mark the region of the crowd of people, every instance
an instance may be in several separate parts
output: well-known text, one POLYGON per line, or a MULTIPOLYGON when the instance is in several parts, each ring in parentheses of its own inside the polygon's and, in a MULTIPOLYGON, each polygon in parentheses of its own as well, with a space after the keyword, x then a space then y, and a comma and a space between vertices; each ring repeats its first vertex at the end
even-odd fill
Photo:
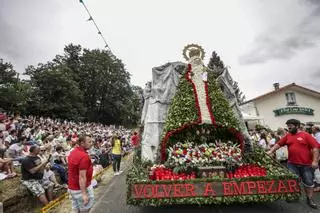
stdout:
MULTIPOLYGON (((7 181, 4 179, 17 178, 21 178, 22 184, 35 196, 36 196, 44 206, 53 199, 52 192, 58 189, 65 188, 70 190, 70 172, 73 174, 69 167, 72 163, 68 161, 69 157, 80 145, 82 136, 90 137, 90 146, 86 151, 92 165, 92 173, 89 175, 93 176, 98 173, 104 168, 112 164, 114 169, 114 175, 121 175, 120 167, 121 157, 131 151, 135 145, 131 143, 131 139, 135 134, 130 130, 123 127, 110 126, 94 123, 78 123, 64 120, 39 117, 22 117, 18 115, 10 116, 0 111, 0 181, 7 181)), ((96 184, 92 181, 94 187, 96 184)))

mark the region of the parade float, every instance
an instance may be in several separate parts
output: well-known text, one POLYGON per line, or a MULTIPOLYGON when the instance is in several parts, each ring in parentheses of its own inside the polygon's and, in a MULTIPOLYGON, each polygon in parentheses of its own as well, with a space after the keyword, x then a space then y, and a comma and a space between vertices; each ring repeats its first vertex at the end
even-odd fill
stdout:
POLYGON ((144 206, 161 206, 181 204, 195 204, 199 205, 262 202, 270 202, 278 200, 294 201, 300 198, 300 189, 298 177, 269 156, 261 149, 252 144, 240 112, 237 95, 238 87, 231 77, 227 69, 209 68, 203 65, 204 51, 199 45, 192 44, 185 47, 183 53, 187 63, 178 62, 168 63, 162 66, 153 68, 152 82, 147 83, 144 93, 144 105, 142 115, 142 123, 143 129, 141 147, 141 156, 136 156, 133 166, 127 174, 127 203, 131 205, 144 206))

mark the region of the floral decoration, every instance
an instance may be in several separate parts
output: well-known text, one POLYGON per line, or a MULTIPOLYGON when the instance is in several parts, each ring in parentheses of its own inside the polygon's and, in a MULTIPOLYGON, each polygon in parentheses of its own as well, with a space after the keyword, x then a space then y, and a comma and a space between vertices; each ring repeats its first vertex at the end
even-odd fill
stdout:
POLYGON ((237 168, 234 172, 232 171, 227 172, 227 177, 230 178, 237 178, 254 177, 263 177, 267 175, 267 172, 265 168, 257 165, 255 164, 244 164, 237 168))
POLYGON ((234 144, 231 142, 217 142, 206 144, 206 143, 198 145, 192 142, 184 143, 179 142, 168 149, 168 158, 166 162, 169 165, 173 167, 178 166, 204 166, 221 165, 226 163, 226 162, 238 164, 241 164, 242 159, 242 155, 241 150, 239 144, 234 144))
POLYGON ((149 175, 149 180, 154 180, 158 181, 163 180, 185 180, 194 179, 196 178, 196 174, 195 172, 191 172, 191 174, 181 173, 177 173, 175 172, 171 169, 167 168, 163 165, 154 165, 151 169, 149 175))

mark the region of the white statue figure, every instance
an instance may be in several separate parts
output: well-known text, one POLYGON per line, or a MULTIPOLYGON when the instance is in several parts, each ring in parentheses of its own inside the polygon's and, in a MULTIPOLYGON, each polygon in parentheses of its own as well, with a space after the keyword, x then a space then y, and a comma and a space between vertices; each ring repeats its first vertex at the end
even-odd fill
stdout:
POLYGON ((149 101, 151 94, 151 82, 147 82, 143 91, 143 96, 144 102, 142 111, 141 120, 141 124, 144 124, 145 118, 147 113, 149 102, 149 101))
POLYGON ((191 76, 189 76, 189 77, 195 86, 196 91, 200 110, 201 122, 202 123, 212 124, 212 121, 210 116, 210 112, 207 104, 206 103, 206 98, 208 95, 206 90, 205 89, 205 82, 207 82, 207 70, 203 63, 204 53, 204 52, 200 46, 196 45, 188 45, 185 49, 184 51, 184 55, 186 59, 187 59, 189 64, 191 64, 192 69, 191 76), (196 49, 193 48, 196 47, 196 49))
POLYGON ((143 160, 151 160, 153 163, 156 159, 161 135, 169 107, 173 98, 175 94, 176 90, 181 74, 180 72, 185 70, 185 64, 180 62, 174 62, 172 63, 168 63, 162 66, 156 67, 152 69, 152 78, 151 93, 150 97, 148 101, 147 111, 144 120, 144 131, 142 136, 142 140, 141 144, 142 148, 141 156, 143 160))

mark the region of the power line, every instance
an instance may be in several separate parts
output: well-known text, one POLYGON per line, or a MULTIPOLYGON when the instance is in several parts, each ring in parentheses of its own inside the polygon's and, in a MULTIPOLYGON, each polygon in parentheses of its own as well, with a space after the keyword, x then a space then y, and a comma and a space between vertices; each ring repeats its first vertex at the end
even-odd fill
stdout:
POLYGON ((83 5, 89 16, 89 17, 88 21, 92 21, 94 24, 98 32, 98 33, 102 39, 105 45, 105 48, 110 51, 110 52, 113 56, 112 50, 111 52, 111 49, 107 43, 105 38, 102 33, 93 17, 90 12, 86 5, 85 4, 83 0, 79 0, 82 5, 83 5))

